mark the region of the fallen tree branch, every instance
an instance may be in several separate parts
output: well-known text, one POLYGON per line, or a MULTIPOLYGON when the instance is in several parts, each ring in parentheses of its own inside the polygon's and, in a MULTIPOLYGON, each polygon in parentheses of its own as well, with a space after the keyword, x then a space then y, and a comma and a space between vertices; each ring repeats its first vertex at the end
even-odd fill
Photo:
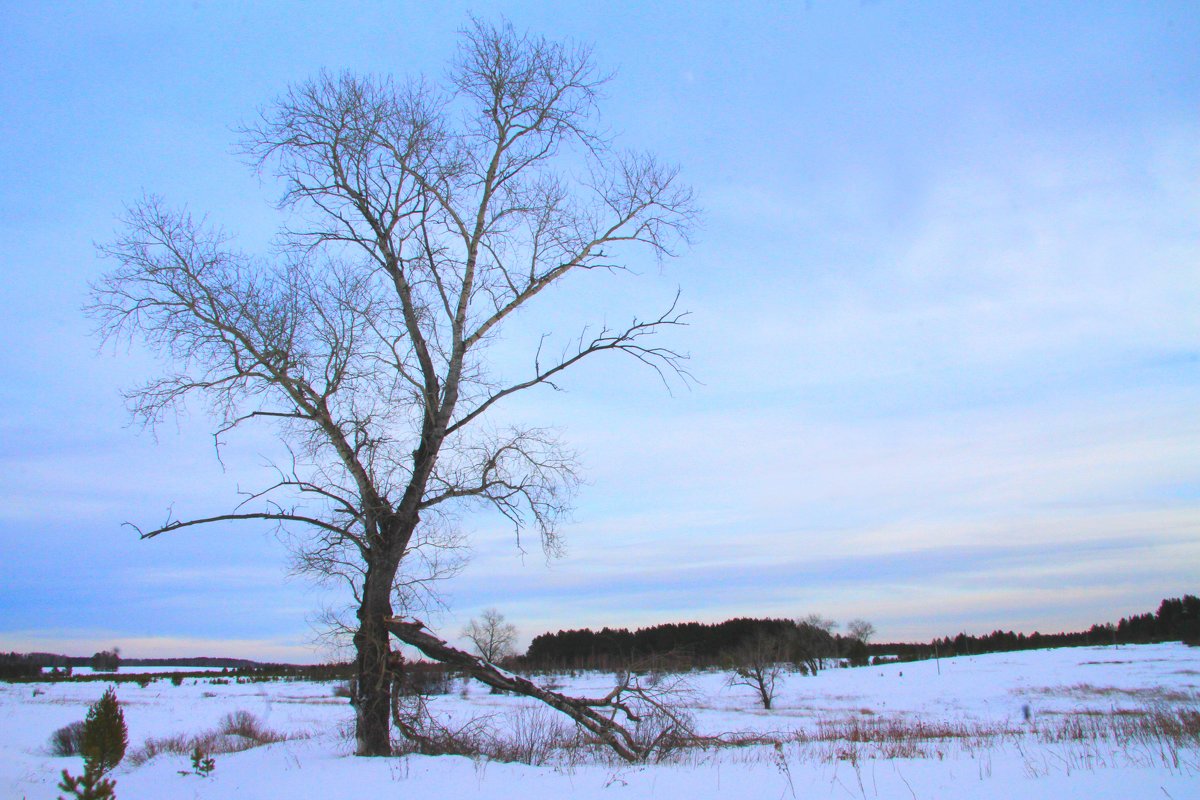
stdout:
POLYGON ((427 631, 421 623, 393 617, 385 621, 388 631, 401 641, 414 647, 425 655, 442 663, 456 667, 488 686, 534 698, 565 714, 610 747, 624 760, 635 763, 645 760, 662 741, 664 737, 661 733, 648 743, 640 743, 632 733, 614 719, 618 709, 635 723, 639 719, 624 701, 622 695, 628 693, 640 694, 627 679, 604 698, 575 698, 545 689, 526 679, 503 670, 478 657, 452 647, 427 631), (612 716, 606 716, 595 709, 604 707, 612 709, 612 716))

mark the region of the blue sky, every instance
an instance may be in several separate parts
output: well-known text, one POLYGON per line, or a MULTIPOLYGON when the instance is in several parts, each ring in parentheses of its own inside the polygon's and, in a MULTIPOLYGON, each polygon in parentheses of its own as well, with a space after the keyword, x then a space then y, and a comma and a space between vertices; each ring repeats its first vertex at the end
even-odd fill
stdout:
POLYGON ((313 639, 314 612, 340 597, 287 576, 287 550, 268 532, 243 528, 196 530, 144 543, 120 523, 223 510, 238 487, 253 485, 271 441, 247 436, 217 465, 202 408, 151 435, 130 427, 118 391, 155 373, 156 361, 138 350, 100 351, 80 308, 104 265, 93 246, 112 238, 123 206, 149 191, 208 214, 252 250, 265 248, 280 220, 272 205, 280 190, 232 156, 233 128, 289 85, 323 69, 440 75, 468 11, 547 35, 593 42, 598 63, 616 71, 603 106, 604 120, 623 140, 679 163, 706 213, 692 249, 661 265, 632 252, 633 275, 581 276, 525 321, 527 332, 660 310, 679 288, 692 325, 672 335, 701 383, 669 395, 647 371, 612 360, 585 365, 556 393, 533 394, 505 414, 558 427, 582 455, 586 477, 559 561, 520 552, 502 519, 466 516, 474 554, 468 569, 443 588, 451 609, 431 619, 448 636, 483 607, 498 606, 528 637, 545 630, 751 615, 867 617, 886 639, 924 638, 965 630, 1075 628, 1152 608, 1160 598, 1200 589, 1200 9, 1194 3, 811 3, 4 3, 0 136, 0 368, 0 649, 88 652, 117 643, 129 654, 224 654, 311 660, 329 655, 313 639))

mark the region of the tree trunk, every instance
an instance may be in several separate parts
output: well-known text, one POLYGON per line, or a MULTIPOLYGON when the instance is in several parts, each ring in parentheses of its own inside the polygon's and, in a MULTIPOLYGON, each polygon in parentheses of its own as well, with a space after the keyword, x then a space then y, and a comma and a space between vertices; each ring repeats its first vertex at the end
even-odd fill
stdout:
POLYGON ((386 621, 392 616, 390 593, 394 570, 380 569, 373 565, 368 567, 362 603, 358 611, 359 627, 354 636, 356 652, 356 681, 354 693, 356 724, 357 756, 392 756, 390 734, 390 717, 392 682, 389 663, 391 654, 389 632, 386 621))

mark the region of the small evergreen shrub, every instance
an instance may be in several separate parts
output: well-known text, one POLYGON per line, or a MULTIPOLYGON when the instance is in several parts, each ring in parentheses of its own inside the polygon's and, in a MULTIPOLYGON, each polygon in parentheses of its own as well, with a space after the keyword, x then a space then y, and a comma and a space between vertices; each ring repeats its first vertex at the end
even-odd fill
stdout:
POLYGON ((128 731, 113 687, 109 687, 98 701, 92 705, 82 726, 79 748, 85 760, 85 772, 79 777, 72 776, 67 770, 63 770, 59 788, 77 800, 115 800, 115 781, 104 776, 124 758, 128 742, 128 731))
POLYGON ((210 775, 215 768, 215 760, 201 749, 200 745, 196 744, 191 755, 191 761, 194 772, 201 777, 206 777, 210 775))
MULTIPOLYGON (((67 792, 76 800, 116 800, 115 791, 115 781, 106 777, 90 762, 85 765, 84 775, 77 777, 71 776, 67 770, 63 770, 61 780, 58 786, 62 791, 67 792)), ((60 796, 59 800, 65 800, 60 796)))
POLYGON ((82 754, 89 764, 94 763, 102 774, 112 770, 124 757, 128 742, 128 733, 122 712, 116 698, 114 690, 111 686, 89 710, 84 725, 82 748, 82 754))

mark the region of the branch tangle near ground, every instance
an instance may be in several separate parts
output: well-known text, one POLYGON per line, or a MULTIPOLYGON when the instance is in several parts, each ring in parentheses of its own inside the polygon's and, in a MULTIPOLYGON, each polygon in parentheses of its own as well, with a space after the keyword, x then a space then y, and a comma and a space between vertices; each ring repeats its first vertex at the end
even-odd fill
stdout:
POLYGON ((570 697, 539 686, 531 681, 503 670, 477 656, 453 647, 427 631, 421 623, 392 617, 387 622, 388 631, 400 641, 413 647, 429 658, 462 670, 473 678, 493 688, 534 698, 565 714, 627 761, 633 763, 644 761, 669 742, 681 736, 691 737, 692 733, 686 721, 671 711, 661 698, 635 684, 628 675, 606 696, 595 698, 570 697), (662 714, 668 721, 654 736, 644 740, 615 720, 619 711, 632 723, 641 722, 646 712, 643 708, 662 714), (607 714, 597 709, 607 709, 607 714), (634 702, 643 707, 635 708, 634 702))

